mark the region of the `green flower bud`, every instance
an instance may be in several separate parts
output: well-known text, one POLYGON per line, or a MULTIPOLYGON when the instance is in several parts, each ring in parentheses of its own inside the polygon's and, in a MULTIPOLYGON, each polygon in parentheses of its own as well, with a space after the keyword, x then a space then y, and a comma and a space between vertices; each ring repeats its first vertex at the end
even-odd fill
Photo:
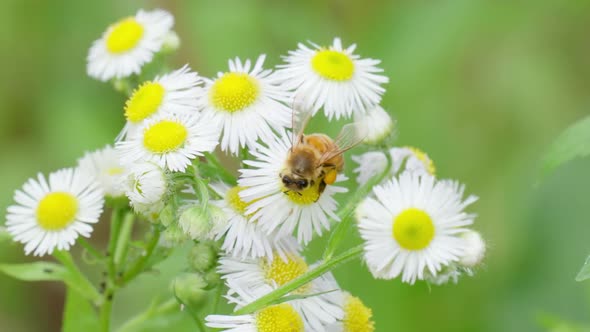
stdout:
POLYGON ((179 220, 179 224, 183 231, 191 238, 195 240, 212 240, 218 233, 222 231, 226 223, 225 215, 221 209, 213 205, 210 205, 205 208, 199 205, 195 205, 186 209, 181 215, 179 220))
POLYGON ((201 308, 205 303, 208 297, 207 290, 206 289, 208 285, 203 276, 197 273, 183 273, 175 278, 172 283, 173 291, 176 297, 184 304, 191 307, 193 309, 201 308))
POLYGON ((172 205, 168 204, 160 211, 159 220, 163 226, 168 227, 176 220, 176 213, 175 209, 172 205))
POLYGON ((179 245, 190 239, 188 237, 178 225, 177 223, 172 223, 163 233, 162 243, 161 244, 166 247, 174 247, 179 245))
POLYGON ((188 256, 189 264, 194 270, 199 271, 206 271, 211 269, 214 265, 217 260, 217 252, 216 248, 208 243, 201 242, 195 245, 191 250, 188 256))
POLYGON ((211 269, 205 273, 204 277, 206 281, 208 284, 208 289, 212 289, 218 286, 221 282, 221 278, 220 274, 215 270, 217 269, 211 269))

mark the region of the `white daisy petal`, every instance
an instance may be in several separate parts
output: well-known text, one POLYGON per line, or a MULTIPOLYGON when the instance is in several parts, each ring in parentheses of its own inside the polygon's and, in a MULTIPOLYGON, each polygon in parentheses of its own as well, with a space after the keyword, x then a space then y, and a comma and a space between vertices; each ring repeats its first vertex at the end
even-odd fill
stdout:
MULTIPOLYGON (((370 270, 376 278, 391 279, 401 275, 402 281, 410 283, 425 279, 426 268, 434 275, 444 267, 458 261, 464 254, 466 246, 465 241, 459 234, 467 231, 464 227, 473 223, 474 215, 463 212, 467 201, 463 199, 463 187, 451 180, 436 181, 431 175, 421 175, 411 172, 406 172, 398 177, 374 188, 374 198, 368 197, 360 204, 356 214, 361 237, 365 240, 365 259, 370 270)), ((468 197, 468 203, 474 201, 468 197)))
POLYGON ((17 190, 15 194, 16 205, 8 206, 6 227, 8 232, 12 235, 14 240, 25 244, 25 253, 40 256, 52 253, 55 249, 68 250, 78 236, 89 236, 92 231, 92 224, 97 222, 102 212, 104 201, 103 192, 99 183, 94 177, 79 169, 61 169, 50 174, 48 184, 43 175, 38 174, 38 180, 30 179, 23 186, 22 191, 17 190))
POLYGON ((121 78, 140 73, 143 66, 152 61, 154 54, 160 51, 163 44, 174 23, 174 19, 170 13, 158 9, 151 11, 139 10, 135 16, 125 18, 112 25, 103 33, 102 37, 94 42, 91 47, 87 59, 87 71, 89 76, 102 81, 107 81, 114 78, 121 78))
POLYGON ((254 68, 250 71, 250 60, 243 65, 238 57, 235 61, 229 60, 229 72, 219 73, 217 79, 205 79, 205 86, 199 99, 199 107, 203 109, 204 114, 209 115, 222 132, 220 148, 224 151, 228 151, 232 154, 237 154, 240 148, 248 147, 253 149, 255 142, 259 139, 267 139, 273 136, 273 131, 281 131, 291 125, 291 111, 286 105, 290 105, 290 94, 279 87, 272 77, 270 70, 263 70, 262 65, 266 56, 261 55, 256 62, 254 68))
POLYGON ((380 85, 389 82, 388 77, 378 74, 383 70, 375 66, 381 61, 370 59, 362 59, 357 55, 353 54, 354 48, 342 49, 340 38, 335 38, 332 46, 327 48, 318 46, 314 44, 312 49, 302 44, 298 44, 298 49, 283 57, 286 62, 276 73, 277 80, 281 81, 287 90, 294 90, 294 96, 301 96, 303 109, 313 109, 315 114, 323 106, 325 115, 330 119, 349 118, 356 112, 364 113, 366 109, 371 108, 378 104, 385 89, 380 85))

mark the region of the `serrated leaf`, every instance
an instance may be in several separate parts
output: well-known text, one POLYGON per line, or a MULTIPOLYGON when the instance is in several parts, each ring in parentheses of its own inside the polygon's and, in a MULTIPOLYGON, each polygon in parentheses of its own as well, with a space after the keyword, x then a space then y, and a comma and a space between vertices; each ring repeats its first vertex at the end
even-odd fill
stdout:
POLYGON ((585 280, 590 279, 590 256, 589 256, 576 277, 576 281, 580 282, 585 280))
POLYGON ((78 292, 68 288, 66 297, 66 301, 64 311, 62 332, 77 332, 81 331, 90 332, 98 332, 99 330, 100 324, 97 313, 89 301, 88 301, 83 297, 78 292))
POLYGON ((565 130, 554 142, 551 146, 543 159, 539 179, 541 180, 554 171, 557 167, 574 159, 584 157, 590 155, 590 116, 589 116, 575 123, 565 130))
POLYGON ((68 272, 64 267, 58 264, 47 262, 33 262, 35 263, 17 264, 0 264, 0 271, 14 278, 25 281, 61 281, 67 278, 68 272))

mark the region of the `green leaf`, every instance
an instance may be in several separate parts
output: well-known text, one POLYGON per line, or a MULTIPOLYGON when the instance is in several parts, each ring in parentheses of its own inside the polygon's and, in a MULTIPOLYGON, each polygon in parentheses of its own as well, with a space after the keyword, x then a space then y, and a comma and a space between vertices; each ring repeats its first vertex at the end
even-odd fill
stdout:
POLYGON ((561 165, 574 159, 590 155, 590 115, 572 125, 562 133, 550 147, 543 160, 539 179, 541 180, 552 172, 561 165))
POLYGON ((68 288, 67 293, 64 311, 62 332, 77 332, 81 331, 90 332, 98 332, 100 325, 97 313, 89 301, 82 297, 78 292, 68 288))
POLYGON ((576 277, 576 281, 580 282, 585 280, 590 279, 590 256, 589 256, 586 261, 582 268, 576 277))
POLYGON ((17 264, 0 264, 0 271, 13 278, 25 281, 62 281, 68 276, 68 271, 62 266, 58 264, 47 262, 33 262, 35 263, 17 264))

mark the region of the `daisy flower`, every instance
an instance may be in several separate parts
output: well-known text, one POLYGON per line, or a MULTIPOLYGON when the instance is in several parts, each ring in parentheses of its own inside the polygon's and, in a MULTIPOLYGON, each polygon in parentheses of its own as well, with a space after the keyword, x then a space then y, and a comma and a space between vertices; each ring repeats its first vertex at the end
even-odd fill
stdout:
POLYGON ((426 153, 421 150, 414 147, 403 147, 399 148, 394 148, 390 149, 390 154, 392 161, 392 171, 394 174, 402 171, 408 171, 416 173, 420 175, 423 174, 435 175, 436 169, 433 162, 426 153))
POLYGON ((78 165, 79 169, 97 179, 105 195, 113 197, 119 197, 125 194, 122 184, 125 170, 119 160, 118 155, 113 147, 108 145, 102 149, 86 154, 78 160, 78 165))
MULTIPOLYGON (((296 250, 287 253, 285 258, 277 257, 273 259, 263 258, 242 260, 231 257, 220 258, 218 271, 226 282, 229 289, 227 297, 229 301, 243 306, 245 299, 261 297, 304 274, 315 266, 309 267, 302 256, 296 250)), ((343 314, 337 303, 338 296, 332 291, 339 290, 336 282, 331 273, 327 273, 296 290, 291 294, 303 295, 322 294, 291 301, 291 305, 303 316, 308 323, 311 331, 322 331, 324 326, 334 323, 337 318, 341 318, 343 314)))
POLYGON ((95 41, 89 50, 87 68, 88 75, 98 80, 105 81, 115 78, 121 78, 140 73, 143 65, 152 61, 154 54, 159 52, 167 35, 171 31, 174 21, 172 14, 160 9, 151 11, 139 10, 136 15, 122 19, 109 27, 103 34, 101 38, 95 41))
POLYGON ((359 166, 352 171, 357 174, 356 180, 361 186, 368 182, 371 178, 380 174, 384 172, 387 167, 388 163, 387 157, 384 152, 376 151, 370 151, 372 152, 367 152, 360 155, 353 155, 351 159, 359 165, 359 166))
POLYGON ((221 329, 221 331, 236 332, 299 332, 310 331, 306 326, 304 317, 288 302, 267 307, 251 314, 237 316, 229 315, 209 315, 205 318, 207 326, 212 328, 221 329))
POLYGON ((400 176, 374 188, 375 198, 368 197, 359 206, 357 214, 360 233, 365 242, 365 250, 364 257, 368 266, 374 277, 382 279, 391 279, 401 275, 403 282, 413 283, 417 280, 424 280, 426 271, 434 276, 445 266, 458 261, 464 255, 466 246, 459 233, 466 232, 465 226, 472 224, 475 216, 462 211, 469 205, 478 199, 473 195, 463 199, 464 187, 454 181, 447 180, 437 181, 433 176, 405 172, 400 176))
POLYGON ((23 185, 22 189, 15 192, 14 199, 16 204, 8 207, 6 227, 8 232, 12 235, 14 240, 25 244, 24 250, 27 255, 33 252, 36 257, 50 254, 55 250, 68 250, 75 242, 79 235, 88 238, 93 230, 92 225, 98 222, 103 209, 104 200, 103 193, 97 180, 78 169, 69 168, 60 170, 50 174, 47 181, 43 174, 38 174, 37 179, 30 179, 23 185))
POLYGON ((131 205, 136 212, 149 216, 155 217, 161 210, 164 206, 164 202, 168 192, 168 187, 166 175, 163 169, 154 163, 144 162, 135 165, 126 172, 123 183, 126 195, 129 199, 131 205))
POLYGON ((364 113, 358 112, 354 113, 354 122, 358 124, 355 128, 357 129, 357 136, 363 138, 363 142, 367 144, 377 144, 391 135, 395 129, 395 122, 387 112, 379 105, 375 105, 374 107, 369 109, 364 113))
POLYGON ((157 116, 150 120, 146 121, 134 136, 125 141, 115 143, 119 151, 121 160, 124 165, 129 165, 141 161, 151 161, 168 170, 183 172, 193 159, 205 152, 212 152, 218 143, 218 133, 216 128, 210 124, 210 120, 196 114, 170 115, 157 116))
POLYGON ((223 209, 226 214, 228 222, 224 230, 217 235, 217 240, 221 239, 225 234, 225 237, 221 248, 225 253, 234 257, 243 259, 265 257, 271 259, 276 251, 280 257, 286 257, 284 253, 296 250, 300 247, 292 241, 290 236, 280 237, 275 232, 268 234, 264 231, 256 221, 250 221, 250 215, 246 214, 246 209, 249 204, 245 202, 240 198, 239 194, 244 188, 237 186, 231 188, 222 183, 215 183, 210 186, 224 199, 209 202, 223 209))
POLYGON ((338 293, 338 302, 342 308, 344 314, 340 320, 328 326, 324 331, 331 332, 371 332, 375 331, 374 323, 372 319, 372 310, 363 303, 362 300, 357 297, 351 295, 350 293, 342 291, 338 293))
POLYGON ((356 47, 354 44, 345 49, 339 38, 335 38, 331 47, 321 47, 312 43, 310 48, 303 44, 299 44, 297 50, 289 52, 288 56, 282 57, 287 63, 278 67, 280 68, 276 73, 277 79, 281 80, 286 89, 295 91, 294 96, 306 96, 304 102, 304 109, 313 109, 314 115, 322 106, 328 119, 344 117, 349 119, 354 112, 364 113, 366 109, 371 108, 380 103, 382 94, 386 91, 380 85, 389 82, 388 77, 379 74, 384 70, 377 67, 381 60, 363 59, 353 53, 356 47))
MULTIPOLYGON (((314 232, 321 236, 324 229, 329 231, 330 227, 329 218, 340 221, 335 212, 338 206, 337 201, 332 197, 337 193, 345 193, 347 189, 329 184, 321 195, 318 190, 319 181, 299 193, 287 190, 281 180, 280 173, 284 169, 288 154, 291 147, 290 136, 286 133, 280 138, 276 137, 272 140, 267 141, 268 146, 258 145, 252 154, 257 160, 243 162, 253 168, 240 170, 241 175, 238 181, 238 185, 247 188, 240 192, 240 197, 249 204, 246 210, 246 214, 252 214, 250 221, 257 221, 263 229, 269 233, 278 230, 278 236, 282 237, 292 234, 296 229, 298 242, 306 244, 311 240, 314 232)), ((339 175, 337 182, 346 179, 343 175, 339 175)))
POLYGON ((180 69, 156 78, 152 81, 147 81, 141 84, 132 94, 126 102, 124 109, 127 122, 123 130, 119 136, 118 140, 122 139, 128 134, 132 136, 141 125, 144 120, 150 119, 159 114, 181 114, 192 113, 198 110, 197 105, 197 98, 202 81, 196 72, 192 72, 187 64, 180 69))
POLYGON ((212 80, 205 78, 205 87, 199 100, 199 104, 205 114, 210 115, 222 132, 221 149, 235 155, 243 147, 253 148, 255 142, 259 139, 266 141, 273 137, 273 130, 280 131, 291 125, 291 111, 285 104, 289 104, 289 94, 279 87, 271 77, 271 70, 263 70, 263 64, 265 56, 261 55, 252 68, 250 60, 243 62, 238 58, 229 61, 229 71, 224 73, 218 73, 218 77, 212 80))

